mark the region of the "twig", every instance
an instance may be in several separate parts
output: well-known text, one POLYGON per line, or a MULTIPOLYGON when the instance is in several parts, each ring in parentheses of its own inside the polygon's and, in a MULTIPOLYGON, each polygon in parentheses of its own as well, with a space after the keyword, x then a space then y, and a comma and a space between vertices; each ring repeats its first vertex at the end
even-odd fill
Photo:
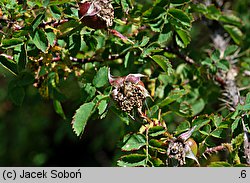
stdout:
POLYGON ((183 60, 187 63, 193 65, 197 66, 195 67, 201 66, 193 60, 193 59, 186 55, 185 55, 180 52, 179 52, 178 48, 172 48, 168 47, 167 46, 166 51, 173 53, 178 57, 183 60))
POLYGON ((67 19, 63 19, 58 21, 53 20, 48 22, 44 22, 39 25, 39 27, 44 27, 48 25, 54 27, 58 26, 64 23, 70 21, 67 19))

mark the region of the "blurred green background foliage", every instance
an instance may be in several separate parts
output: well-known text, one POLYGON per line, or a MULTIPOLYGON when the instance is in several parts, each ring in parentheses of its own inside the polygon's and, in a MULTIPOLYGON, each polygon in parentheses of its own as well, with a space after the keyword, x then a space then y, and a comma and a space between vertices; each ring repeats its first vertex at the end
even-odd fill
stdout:
MULTIPOLYGON (((166 123, 168 132, 177 136, 188 130, 195 125, 199 126, 199 130, 195 131, 192 135, 199 147, 200 154, 198 158, 202 166, 206 166, 213 162, 222 162, 214 166, 229 166, 246 164, 244 157, 242 127, 238 117, 244 114, 245 124, 249 130, 249 93, 250 49, 250 2, 246 0, 237 1, 217 0, 192 1, 186 0, 167 1, 161 0, 113 0, 115 19, 112 28, 126 36, 125 40, 112 34, 107 30, 93 30, 83 25, 79 20, 77 2, 72 0, 68 1, 39 0, 29 1, 2 0, 0 4, 1 29, 0 36, 1 43, 0 50, 0 166, 115 166, 134 165, 145 166, 149 164, 137 164, 139 156, 135 158, 134 162, 125 155, 133 154, 134 150, 123 149, 128 141, 124 140, 127 134, 137 134, 139 139, 138 132, 142 125, 142 121, 138 120, 138 116, 133 120, 117 109, 110 99, 100 99, 95 97, 109 96, 112 89, 102 74, 107 72, 108 66, 114 76, 123 76, 133 73, 140 73, 150 76, 142 80, 155 101, 147 99, 148 115, 153 119, 157 119, 161 110, 160 120, 166 123), (245 106, 241 108, 233 104, 231 99, 226 98, 222 103, 219 99, 226 88, 222 89, 219 77, 224 78, 223 73, 228 73, 233 64, 237 69, 237 77, 234 83, 240 88, 245 88, 239 92, 245 106), (86 124, 85 129, 74 127, 76 111, 81 106, 97 99, 96 105, 103 101, 105 115, 102 119, 99 107, 88 120, 84 120, 80 125, 86 124), (229 153, 212 151, 209 159, 205 159, 201 154, 206 153, 206 148, 218 146, 224 143, 230 143, 229 153), (237 63, 231 63, 225 58, 220 57, 220 48, 222 42, 227 44, 224 51, 227 50, 228 56, 236 54, 237 63), (57 26, 53 23, 66 19, 68 21, 57 26), (216 35, 221 35, 217 38, 223 41, 216 40, 216 35), (235 111, 229 110, 231 105, 235 111), (241 147, 239 152, 234 149, 241 147), (76 61, 70 58, 74 57, 76 61)), ((149 158, 152 166, 163 166, 166 157, 162 158, 167 149, 162 148, 163 144, 156 144, 163 139, 157 135, 152 136, 150 147, 152 151, 151 156, 155 152, 164 152, 162 156, 157 157, 157 161, 149 158)), ((132 143, 141 155, 145 155, 145 149, 141 149, 140 143, 147 145, 143 135, 141 141, 132 143)), ((196 166, 191 159, 186 166, 196 166)), ((78 115, 83 116, 84 112, 78 115)))

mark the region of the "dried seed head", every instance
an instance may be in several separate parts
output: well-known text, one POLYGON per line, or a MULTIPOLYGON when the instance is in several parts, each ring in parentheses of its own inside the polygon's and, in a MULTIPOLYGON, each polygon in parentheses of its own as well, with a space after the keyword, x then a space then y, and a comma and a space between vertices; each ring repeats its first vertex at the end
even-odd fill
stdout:
POLYGON ((81 18, 81 21, 87 26, 94 29, 101 29, 106 28, 113 25, 114 14, 114 10, 110 0, 85 0, 79 3, 79 18, 81 18))
POLYGON ((178 161, 181 166, 187 163, 185 161, 186 154, 185 149, 185 145, 182 141, 178 141, 174 140, 173 141, 169 141, 171 142, 169 143, 167 152, 168 158, 173 158, 177 160, 178 160, 178 161))
POLYGON ((190 137, 194 131, 196 127, 195 125, 194 127, 187 131, 188 132, 183 133, 176 138, 173 138, 169 140, 168 148, 167 153, 169 159, 173 158, 177 160, 181 166, 185 164, 186 164, 185 158, 189 158, 195 160, 198 165, 199 165, 199 163, 196 157, 198 146, 197 148, 197 143, 191 138, 190 137))
POLYGON ((142 77, 146 77, 145 75, 139 74, 130 74, 126 76, 120 77, 114 77, 110 74, 109 70, 108 76, 110 84, 114 87, 112 94, 113 99, 117 102, 121 110, 129 113, 134 109, 136 108, 140 115, 141 116, 143 116, 142 110, 143 104, 144 100, 145 102, 146 97, 150 96, 143 83, 140 79, 142 77))
POLYGON ((143 103, 146 98, 146 97, 143 90, 135 84, 130 82, 125 82, 122 87, 116 88, 112 91, 112 95, 114 100, 117 101, 118 104, 122 111, 129 112, 129 113, 135 108, 140 111, 142 110, 143 103))

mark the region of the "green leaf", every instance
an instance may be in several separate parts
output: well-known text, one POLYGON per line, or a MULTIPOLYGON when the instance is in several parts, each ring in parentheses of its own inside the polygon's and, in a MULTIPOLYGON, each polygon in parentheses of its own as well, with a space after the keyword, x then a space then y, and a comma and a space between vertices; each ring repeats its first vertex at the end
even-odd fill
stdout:
POLYGON ((128 155, 122 156, 120 160, 117 161, 117 165, 123 167, 131 167, 142 166, 146 166, 146 155, 140 154, 130 154, 128 155))
POLYGON ((212 163, 209 165, 207 166, 212 167, 231 167, 231 165, 227 162, 220 161, 218 162, 210 162, 212 163))
POLYGON ((221 11, 216 7, 215 6, 214 4, 211 5, 207 7, 207 12, 206 17, 210 19, 217 20, 218 20, 221 15, 221 11))
POLYGON ((184 121, 180 123, 176 129, 175 132, 177 135, 180 134, 185 131, 189 130, 191 126, 189 122, 188 121, 184 121))
POLYGON ((169 76, 173 71, 172 66, 170 62, 165 56, 159 55, 153 55, 151 58, 166 72, 168 73, 169 76))
POLYGON ((32 84, 34 81, 34 75, 32 73, 28 72, 22 72, 18 74, 17 78, 18 82, 18 86, 26 86, 32 84))
POLYGON ((231 24, 239 27, 240 26, 242 25, 242 22, 240 18, 232 14, 228 14, 226 15, 222 15, 219 17, 219 21, 229 24, 231 24))
POLYGON ((49 5, 50 1, 51 0, 44 0, 43 3, 43 7, 45 7, 45 8, 49 5))
POLYGON ((235 26, 229 25, 225 25, 223 26, 225 30, 229 33, 231 37, 234 41, 236 44, 240 44, 241 41, 243 37, 243 34, 239 28, 235 26))
POLYGON ((232 132, 233 134, 236 128, 237 128, 239 123, 241 119, 240 117, 237 117, 232 124, 231 128, 232 132))
POLYGON ((149 42, 150 38, 146 36, 143 36, 142 40, 140 44, 141 47, 147 46, 145 45, 149 42))
POLYGON ((162 101, 159 103, 157 104, 161 107, 163 107, 179 99, 188 93, 186 90, 182 89, 181 89, 175 88, 177 89, 171 90, 171 91, 167 97, 162 101))
POLYGON ((201 112, 204 108, 206 104, 204 100, 201 98, 197 99, 197 100, 190 103, 191 105, 192 111, 193 111, 192 115, 196 115, 201 112))
POLYGON ((65 121, 66 117, 62 107, 61 102, 57 100, 53 100, 54 108, 56 113, 59 114, 65 121))
POLYGON ((120 149, 123 151, 131 151, 138 150, 142 147, 146 145, 146 139, 144 135, 142 134, 129 134, 125 136, 123 140, 124 144, 122 148, 120 149))
POLYGON ((230 55, 234 53, 237 49, 238 49, 240 48, 236 45, 229 45, 226 49, 224 53, 224 55, 225 57, 230 55))
POLYGON ((2 65, 2 66, 13 74, 16 75, 17 73, 17 64, 11 60, 9 60, 3 56, 0 55, 0 65, 2 65))
POLYGON ((148 136, 154 137, 162 135, 165 133, 166 133, 166 129, 164 127, 160 126, 155 126, 150 128, 148 134, 150 135, 148 136))
POLYGON ((35 30, 44 19, 45 18, 45 14, 43 13, 41 14, 39 14, 34 20, 31 24, 31 26, 33 29, 34 32, 35 30))
POLYGON ((156 20, 150 22, 149 25, 152 30, 152 31, 157 32, 161 32, 165 23, 165 20, 163 19, 159 19, 161 20, 156 19, 156 20))
POLYGON ((54 18, 58 20, 59 19, 61 18, 61 11, 57 6, 53 5, 49 7, 51 13, 54 18))
POLYGON ((59 5, 64 4, 69 2, 69 0, 58 0, 52 1, 50 0, 50 5, 59 5))
POLYGON ((178 4, 179 5, 184 4, 190 2, 190 0, 170 0, 170 3, 173 4, 178 4))
POLYGON ((99 69, 95 76, 93 80, 93 85, 97 87, 98 88, 102 87, 108 83, 108 67, 103 67, 99 69))
POLYGON ((17 61, 18 71, 20 72, 25 69, 26 65, 28 61, 27 54, 26 44, 23 44, 21 47, 21 51, 19 55, 18 62, 17 61))
MULTIPOLYGON (((58 26, 58 30, 61 30, 59 31, 63 33, 58 37, 61 38, 66 38, 71 35, 72 35, 77 32, 81 30, 84 26, 84 24, 80 24, 80 22, 75 20, 69 20, 69 21, 62 24, 58 26)), ((92 40, 88 40, 91 41, 97 41, 93 39, 92 40)), ((87 39, 86 42, 88 42, 88 41, 87 39)), ((92 35, 91 38, 93 38, 92 35)), ((88 43, 91 44, 91 42, 88 43)))
POLYGON ((163 49, 158 47, 160 46, 156 43, 155 45, 154 43, 150 45, 146 48, 144 48, 141 56, 144 57, 148 57, 149 56, 153 53, 155 53, 163 51, 163 49))
POLYGON ((69 48, 68 48, 70 53, 73 57, 77 55, 78 51, 79 52, 81 48, 81 40, 82 42, 80 34, 74 34, 69 37, 69 42, 68 44, 69 48))
POLYGON ((158 43, 162 46, 164 46, 172 39, 173 31, 171 30, 171 26, 168 22, 168 24, 165 24, 162 31, 159 35, 158 39, 158 43))
POLYGON ((200 128, 200 130, 199 130, 201 134, 208 136, 210 135, 211 130, 211 126, 208 124, 200 128))
POLYGON ((183 48, 188 47, 186 46, 190 43, 191 39, 189 32, 184 30, 178 29, 177 31, 176 29, 177 36, 178 34, 177 40, 176 40, 178 45, 183 48))
POLYGON ((249 111, 250 109, 250 103, 246 104, 242 106, 242 110, 247 111, 249 111))
POLYGON ((233 147, 233 150, 238 150, 243 143, 244 143, 244 134, 242 133, 240 134, 234 138, 232 139, 231 143, 233 147))
POLYGON ((85 83, 83 86, 82 93, 84 101, 85 102, 89 102, 94 97, 96 92, 96 88, 91 85, 93 84, 89 83, 85 83))
POLYGON ((12 38, 10 39, 3 39, 2 42, 2 48, 6 49, 7 48, 12 48, 17 46, 23 44, 24 40, 20 38, 12 38))
POLYGON ((168 14, 180 23, 184 25, 184 26, 191 27, 191 19, 184 11, 179 9, 172 8, 168 10, 168 14))
POLYGON ((211 134, 213 137, 218 138, 226 138, 227 135, 225 129, 219 129, 221 128, 214 130, 211 134))
POLYGON ((106 99, 105 100, 101 100, 97 108, 98 108, 98 114, 100 115, 104 113, 108 105, 108 101, 110 100, 106 99))
POLYGON ((127 68, 128 64, 129 63, 133 63, 134 59, 133 53, 129 51, 129 52, 126 53, 124 61, 124 67, 127 68))
POLYGON ((246 96, 245 104, 246 102, 246 104, 250 103, 250 92, 248 92, 246 96))
POLYGON ((42 29, 36 29, 34 33, 31 38, 32 38, 32 40, 36 47, 45 53, 47 51, 48 47, 48 42, 47 37, 45 33, 42 29))
POLYGON ((44 30, 46 31, 47 38, 50 45, 53 46, 55 43, 56 36, 52 29, 48 29, 44 30))
POLYGON ((230 65, 228 61, 224 59, 223 59, 218 62, 216 64, 217 67, 225 71, 228 71, 230 66, 230 65))
POLYGON ((83 133, 83 132, 88 120, 94 111, 95 102, 90 102, 88 103, 84 103, 86 104, 81 105, 79 109, 77 109, 75 115, 74 114, 72 124, 73 129, 77 136, 78 136, 83 133))
POLYGON ((210 117, 210 118, 216 127, 219 127, 223 120, 223 117, 219 115, 213 115, 213 113, 210 117))
POLYGON ((130 119, 130 118, 127 113, 123 112, 122 112, 118 109, 116 109, 118 108, 113 106, 109 108, 115 113, 113 114, 116 114, 122 122, 123 122, 127 125, 129 125, 130 119))
POLYGON ((164 165, 163 161, 159 158, 151 157, 149 160, 153 167, 157 167, 164 166, 164 165))
POLYGON ((207 14, 208 10, 207 12, 207 6, 205 4, 201 3, 196 3, 198 4, 191 4, 192 9, 195 13, 196 12, 204 14, 207 14))
MULTIPOLYGON (((150 10, 149 9, 150 13, 148 17, 148 18, 155 21, 156 19, 157 21, 162 23, 162 21, 159 21, 160 18, 163 18, 166 13, 166 9, 165 11, 164 7, 158 6, 153 6, 150 10)), ((162 20, 164 19, 160 19, 162 20)), ((147 15, 146 16, 147 18, 147 15)))
POLYGON ((211 120, 206 117, 208 116, 199 116, 192 121, 192 126, 197 126, 196 129, 199 129, 205 125, 207 125, 210 121, 211 120))
POLYGON ((120 1, 122 8, 123 12, 127 13, 128 12, 130 8, 129 9, 129 5, 127 1, 128 0, 120 0, 120 1))
POLYGON ((149 146, 150 144, 151 148, 157 149, 158 151, 163 153, 166 152, 166 144, 161 141, 161 140, 152 139, 149 141, 149 146))

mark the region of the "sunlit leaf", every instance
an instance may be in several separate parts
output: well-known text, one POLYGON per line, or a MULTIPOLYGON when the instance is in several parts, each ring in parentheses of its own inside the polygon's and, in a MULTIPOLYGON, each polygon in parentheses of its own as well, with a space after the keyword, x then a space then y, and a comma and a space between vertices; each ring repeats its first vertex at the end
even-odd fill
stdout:
POLYGON ((184 121, 180 123, 177 127, 175 131, 176 134, 179 134, 185 131, 189 130, 191 125, 190 124, 188 121, 184 121))
POLYGON ((159 158, 151 157, 149 160, 152 164, 153 167, 157 167, 164 166, 164 162, 159 158))
POLYGON ((225 129, 217 129, 212 132, 211 133, 212 136, 218 138, 225 138, 227 135, 225 129))
POLYGON ((99 102, 97 109, 98 107, 98 114, 100 115, 104 113, 107 108, 109 100, 107 99, 105 100, 101 100, 100 103, 99 102))
POLYGON ((40 29, 36 29, 33 35, 32 36, 33 43, 37 46, 36 47, 45 53, 47 51, 48 47, 48 42, 47 37, 44 31, 40 29))
POLYGON ((159 55, 153 55, 152 58, 162 69, 170 75, 173 71, 172 66, 170 62, 165 56, 159 55))
POLYGON ((184 30, 178 29, 177 31, 176 29, 177 36, 178 34, 177 40, 176 40, 178 45, 184 48, 188 46, 187 45, 190 43, 191 39, 191 36, 190 38, 189 32, 184 30))
POLYGON ((53 101, 55 112, 60 115, 63 119, 66 119, 66 116, 65 115, 60 101, 56 100, 53 101))
POLYGON ((232 14, 224 14, 226 15, 222 15, 219 17, 219 21, 229 24, 231 24, 237 26, 241 26, 242 24, 242 22, 240 18, 232 14))
POLYGON ((230 25, 225 25, 223 26, 225 30, 229 33, 231 37, 234 41, 236 44, 240 44, 241 41, 243 37, 243 33, 242 32, 238 27, 230 25))
POLYGON ((161 126, 155 126, 150 128, 148 134, 150 135, 148 136, 154 137, 162 135, 165 133, 166 133, 166 128, 165 128, 161 126))
POLYGON ((173 89, 175 90, 171 90, 171 91, 167 97, 158 104, 160 107, 166 106, 167 105, 177 100, 178 99, 179 99, 183 96, 187 94, 187 91, 183 89, 173 89))
POLYGON ((15 75, 17 74, 17 64, 11 60, 9 60, 3 56, 0 55, 0 64, 6 69, 15 75))
POLYGON ((192 121, 192 126, 197 126, 196 129, 199 129, 210 122, 210 118, 209 120, 206 116, 199 116, 192 121))
POLYGON ((39 25, 42 21, 43 19, 44 21, 45 15, 43 12, 42 14, 40 14, 37 16, 36 17, 31 24, 31 25, 33 29, 34 32, 35 30, 39 25))
POLYGON ((24 40, 20 38, 13 38, 9 39, 3 39, 2 42, 2 47, 5 48, 12 48, 18 46, 16 45, 20 45, 24 43, 24 40))
POLYGON ((237 128, 239 123, 241 119, 242 118, 237 117, 239 118, 236 118, 232 124, 231 128, 232 132, 233 134, 236 128, 237 128))
POLYGON ((86 83, 83 85, 82 92, 84 102, 89 102, 94 97, 96 92, 96 88, 94 86, 93 87, 91 83, 86 83))
POLYGON ((123 140, 124 144, 121 149, 121 150, 126 151, 132 151, 137 150, 146 145, 146 139, 144 135, 140 134, 133 134, 131 135, 129 134, 125 136, 123 140))
POLYGON ((140 44, 141 47, 147 46, 146 45, 149 41, 149 37, 145 36, 144 36, 140 44))
POLYGON ((122 156, 120 160, 117 161, 117 165, 123 167, 131 167, 142 166, 146 166, 146 155, 140 154, 130 154, 128 155, 122 156))
POLYGON ((97 87, 98 88, 102 87, 108 83, 108 69, 107 67, 103 67, 99 69, 95 76, 93 80, 93 85, 97 87))
POLYGON ((228 56, 232 54, 238 49, 239 49, 239 47, 235 45, 229 45, 226 49, 224 53, 225 56, 228 56))
POLYGON ((61 15, 61 11, 57 6, 53 5, 54 6, 50 6, 49 8, 52 15, 55 19, 60 19, 61 15))
POLYGON ((175 4, 176 4, 180 5, 191 1, 189 0, 170 0, 170 3, 175 4))
POLYGON ((192 26, 191 25, 191 18, 183 11, 179 9, 172 8, 168 10, 168 12, 170 15, 171 16, 182 24, 188 27, 192 26))
POLYGON ((83 133, 85 127, 89 118, 94 111, 95 102, 90 102, 88 103, 84 103, 86 104, 81 105, 79 109, 77 109, 75 115, 73 116, 72 127, 77 136, 78 136, 82 133, 83 133))

